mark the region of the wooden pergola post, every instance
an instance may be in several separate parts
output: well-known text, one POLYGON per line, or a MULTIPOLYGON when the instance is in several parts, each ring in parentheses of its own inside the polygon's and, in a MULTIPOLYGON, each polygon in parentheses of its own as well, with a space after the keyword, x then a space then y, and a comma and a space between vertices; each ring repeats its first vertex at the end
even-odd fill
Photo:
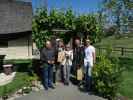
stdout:
POLYGON ((57 38, 58 39, 59 38, 59 34, 62 32, 65 34, 72 31, 73 30, 69 30, 59 29, 54 29, 52 30, 54 37, 53 35, 55 43, 57 38))

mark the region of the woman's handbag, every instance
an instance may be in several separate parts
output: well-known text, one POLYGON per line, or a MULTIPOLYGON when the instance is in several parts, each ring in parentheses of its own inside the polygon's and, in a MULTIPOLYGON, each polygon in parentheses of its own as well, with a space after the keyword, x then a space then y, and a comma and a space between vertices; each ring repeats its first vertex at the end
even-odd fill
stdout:
POLYGON ((77 71, 77 80, 82 80, 83 78, 83 72, 82 68, 78 68, 77 71))
POLYGON ((61 63, 61 61, 62 63, 65 58, 65 53, 66 52, 62 51, 58 53, 58 57, 57 62, 61 63))

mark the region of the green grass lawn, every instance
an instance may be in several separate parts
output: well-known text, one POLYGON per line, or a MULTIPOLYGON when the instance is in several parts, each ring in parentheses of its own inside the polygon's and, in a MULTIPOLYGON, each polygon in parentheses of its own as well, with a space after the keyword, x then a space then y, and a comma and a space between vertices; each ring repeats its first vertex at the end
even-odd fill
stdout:
MULTIPOLYGON (((125 37, 117 38, 115 36, 111 36, 103 39, 102 40, 100 43, 96 43, 95 46, 97 47, 97 54, 99 54, 99 48, 98 50, 99 47, 103 47, 107 48, 110 47, 114 47, 113 55, 120 57, 123 56, 121 57, 128 57, 133 58, 133 43, 132 45, 133 41, 133 36, 129 37, 125 37), (123 48, 124 52, 123 53, 125 54, 122 55, 122 46, 124 49, 123 48), (120 47, 121 48, 116 48, 116 47, 120 47), (130 48, 132 49, 127 49, 130 48)), ((103 53, 105 50, 106 49, 101 49, 100 53, 103 53)))
POLYGON ((119 91, 121 95, 125 96, 133 100, 133 71, 127 71, 123 72, 123 80, 121 84, 120 89, 119 91))
POLYGON ((28 81, 27 80, 29 76, 27 73, 23 73, 17 72, 15 77, 13 81, 10 83, 6 85, 2 86, 0 86, 0 96, 7 95, 11 94, 20 89, 24 86, 27 86, 28 85, 28 81))
POLYGON ((122 74, 122 82, 120 86, 120 91, 119 89, 120 94, 129 98, 129 99, 133 100, 133 59, 123 58, 124 59, 120 59, 121 66, 124 67, 125 67, 125 69, 122 74))
POLYGON ((128 48, 133 48, 133 43, 132 45, 133 41, 133 37, 132 36, 130 37, 124 37, 117 39, 119 38, 115 38, 115 36, 110 36, 110 37, 102 39, 102 41, 101 42, 96 44, 97 45, 104 46, 108 45, 117 46, 128 48))

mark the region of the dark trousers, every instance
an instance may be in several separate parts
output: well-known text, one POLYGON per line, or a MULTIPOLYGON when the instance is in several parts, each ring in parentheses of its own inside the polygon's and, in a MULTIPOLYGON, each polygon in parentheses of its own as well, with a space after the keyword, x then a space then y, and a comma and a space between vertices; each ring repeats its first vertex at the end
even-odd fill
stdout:
POLYGON ((53 65, 47 64, 49 65, 45 67, 44 65, 44 68, 42 69, 43 73, 43 86, 47 89, 49 87, 53 86, 53 65))
POLYGON ((64 80, 64 75, 63 70, 64 66, 60 64, 56 66, 56 81, 58 82, 59 81, 63 82, 64 80))

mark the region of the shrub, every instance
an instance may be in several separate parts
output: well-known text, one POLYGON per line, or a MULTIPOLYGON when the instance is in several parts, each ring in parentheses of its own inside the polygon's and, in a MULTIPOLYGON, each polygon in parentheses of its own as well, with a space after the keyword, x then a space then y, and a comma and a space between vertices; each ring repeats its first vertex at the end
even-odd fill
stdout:
POLYGON ((4 63, 7 64, 9 63, 14 65, 14 70, 18 72, 27 72, 31 69, 32 65, 32 60, 30 59, 12 59, 10 60, 5 60, 4 63))
POLYGON ((101 96, 112 100, 116 95, 119 88, 120 81, 121 77, 120 79, 121 73, 121 69, 118 64, 117 60, 115 60, 117 62, 114 62, 114 58, 113 60, 112 60, 106 56, 102 55, 101 54, 98 58, 98 61, 93 70, 93 83, 94 87, 93 85, 94 88, 93 88, 96 93, 101 96))

